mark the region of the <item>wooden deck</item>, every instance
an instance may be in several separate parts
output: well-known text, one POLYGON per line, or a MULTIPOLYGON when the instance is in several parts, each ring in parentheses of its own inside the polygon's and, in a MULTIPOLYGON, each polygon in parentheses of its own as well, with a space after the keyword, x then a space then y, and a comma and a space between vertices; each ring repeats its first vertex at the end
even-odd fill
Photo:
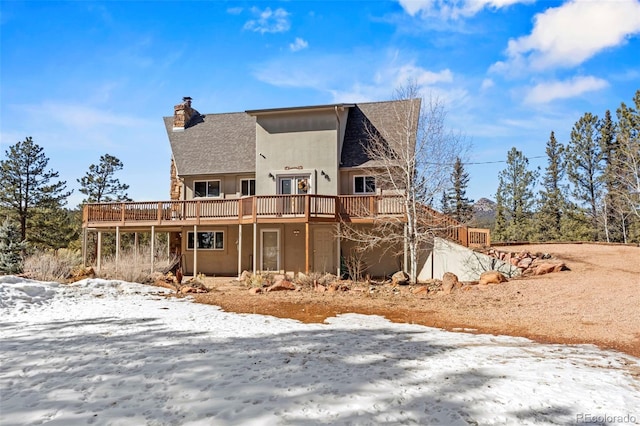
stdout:
MULTIPOLYGON (((402 196, 332 196, 307 194, 305 195, 276 195, 244 197, 237 199, 205 199, 174 201, 130 202, 108 203, 92 203, 83 205, 83 228, 108 231, 118 228, 123 232, 131 232, 148 229, 152 226, 164 231, 179 231, 183 226, 251 224, 256 223, 286 223, 299 222, 306 223, 333 222, 372 223, 377 220, 393 218, 404 222, 404 209, 402 196)), ((448 238, 467 246, 489 246, 489 230, 470 228, 430 208, 429 213, 435 218, 448 238)))

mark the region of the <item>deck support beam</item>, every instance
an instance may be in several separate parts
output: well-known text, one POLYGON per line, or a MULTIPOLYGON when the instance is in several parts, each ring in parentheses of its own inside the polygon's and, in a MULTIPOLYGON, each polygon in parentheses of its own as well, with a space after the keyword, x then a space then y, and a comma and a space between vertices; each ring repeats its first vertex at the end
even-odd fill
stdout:
POLYGON ((102 236, 102 232, 98 230, 97 241, 97 247, 96 254, 97 252, 96 259, 96 268, 99 273, 101 269, 101 262, 102 236))
POLYGON ((115 277, 117 280, 118 276, 119 267, 120 251, 120 227, 116 225, 116 232, 115 239, 116 237, 115 246, 115 277))
POLYGON ((151 234, 150 249, 151 253, 150 255, 151 273, 155 272, 154 271, 155 251, 155 227, 153 224, 151 227, 151 234))
POLYGON ((403 270, 404 272, 408 272, 408 227, 406 223, 404 225, 403 252, 403 270))
POLYGON ((239 279, 242 273, 242 229, 243 227, 241 223, 238 226, 238 244, 237 248, 238 252, 238 277, 239 279))
POLYGON ((193 253, 194 257, 193 262, 193 276, 194 278, 197 276, 197 272, 198 262, 197 264, 198 256, 198 240, 197 225, 193 225, 193 253))
POLYGON ((339 280, 341 276, 341 229, 339 221, 336 225, 336 254, 337 276, 339 280))
POLYGON ((87 233, 88 235, 88 230, 85 228, 83 228, 82 243, 82 254, 83 268, 87 268, 87 244, 88 238, 87 233))
POLYGON ((253 274, 255 275, 257 271, 257 224, 255 221, 253 224, 253 274))
POLYGON ((309 221, 305 222, 305 274, 309 274, 310 268, 310 252, 309 254, 310 248, 310 232, 309 221))

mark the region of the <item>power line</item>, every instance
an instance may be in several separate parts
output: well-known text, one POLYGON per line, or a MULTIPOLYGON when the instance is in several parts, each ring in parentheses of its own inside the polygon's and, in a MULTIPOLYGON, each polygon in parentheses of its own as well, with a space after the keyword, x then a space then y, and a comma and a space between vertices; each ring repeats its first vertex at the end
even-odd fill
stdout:
MULTIPOLYGON (((497 161, 475 162, 462 162, 463 165, 479 165, 488 164, 505 163, 508 161, 506 160, 495 160, 497 161)), ((425 164, 434 165, 447 165, 452 166, 456 163, 443 163, 429 162, 425 162, 425 164)), ((544 158, 547 156, 535 156, 531 157, 527 157, 527 159, 535 159, 544 158)))

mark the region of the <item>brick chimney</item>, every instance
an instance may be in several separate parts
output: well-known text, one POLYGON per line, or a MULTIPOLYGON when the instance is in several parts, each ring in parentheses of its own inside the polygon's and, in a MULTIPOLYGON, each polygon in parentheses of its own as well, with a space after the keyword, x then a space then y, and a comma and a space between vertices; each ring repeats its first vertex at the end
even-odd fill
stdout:
POLYGON ((173 131, 183 131, 189 122, 194 112, 194 111, 191 107, 192 98, 187 96, 188 97, 183 97, 183 101, 179 104, 174 106, 174 116, 173 131))

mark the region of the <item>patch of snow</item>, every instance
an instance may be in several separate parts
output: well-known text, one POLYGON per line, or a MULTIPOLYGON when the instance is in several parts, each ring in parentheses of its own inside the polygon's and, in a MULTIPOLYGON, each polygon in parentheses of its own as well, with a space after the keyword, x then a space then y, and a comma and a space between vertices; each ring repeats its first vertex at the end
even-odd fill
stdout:
POLYGON ((297 321, 260 315, 225 313, 220 308, 158 295, 168 290, 124 282, 91 279, 68 285, 0 279, 0 295, 40 285, 35 297, 19 299, 31 309, 22 309, 17 302, 1 308, 0 422, 4 425, 46 424, 51 425, 90 424, 136 425, 144 424, 215 425, 314 424, 442 424, 453 425, 483 424, 573 424, 597 416, 608 416, 608 425, 625 418, 631 424, 640 422, 640 382, 631 372, 640 368, 640 359, 588 345, 541 345, 523 338, 456 333, 410 324, 394 324, 381 317, 349 314, 328 319, 325 324, 304 324, 297 321))

